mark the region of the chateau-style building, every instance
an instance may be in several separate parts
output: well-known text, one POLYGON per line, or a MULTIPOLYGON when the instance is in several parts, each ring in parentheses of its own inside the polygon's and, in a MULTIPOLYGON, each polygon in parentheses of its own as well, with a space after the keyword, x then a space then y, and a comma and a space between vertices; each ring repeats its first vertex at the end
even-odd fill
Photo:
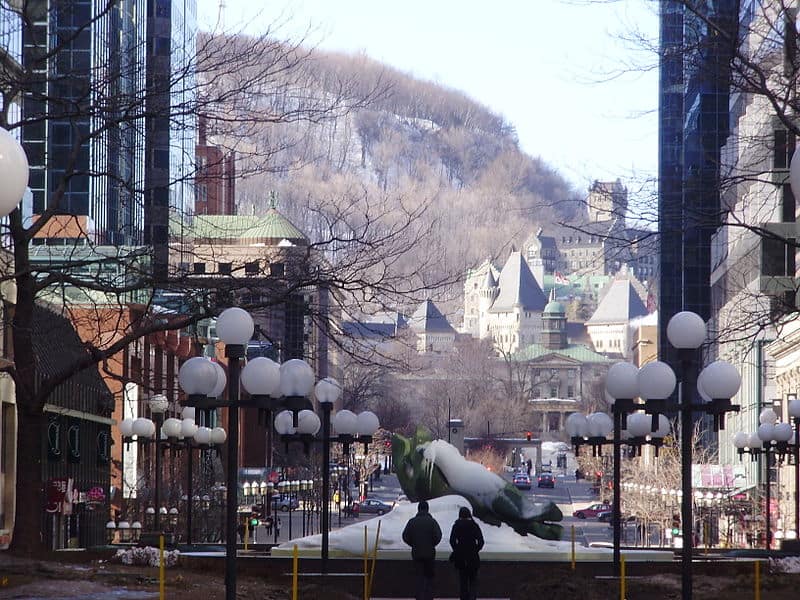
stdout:
POLYGON ((467 275, 465 286, 465 303, 464 332, 481 339, 491 339, 498 351, 512 353, 524 346, 540 341, 542 329, 542 312, 547 302, 547 298, 521 253, 515 250, 511 252, 504 266, 500 271, 488 260, 467 275))

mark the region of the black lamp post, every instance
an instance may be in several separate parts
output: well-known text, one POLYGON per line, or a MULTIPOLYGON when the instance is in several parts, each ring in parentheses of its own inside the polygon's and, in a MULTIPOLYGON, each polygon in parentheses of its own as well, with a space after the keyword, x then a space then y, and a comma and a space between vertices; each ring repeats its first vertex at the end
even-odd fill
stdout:
POLYGON ((162 455, 161 448, 162 436, 161 432, 165 413, 170 405, 165 395, 155 394, 147 401, 153 419, 143 418, 127 418, 122 420, 119 425, 120 431, 126 446, 134 442, 140 445, 154 444, 154 502, 155 506, 153 528, 158 531, 160 524, 160 501, 161 467, 162 455))
POLYGON ((246 349, 254 330, 253 318, 244 310, 235 307, 224 310, 217 319, 216 328, 218 336, 225 345, 225 355, 228 359, 228 373, 227 400, 223 402, 209 397, 217 382, 216 364, 201 357, 190 358, 181 367, 179 374, 180 385, 187 394, 185 405, 203 409, 226 406, 228 410, 228 426, 226 520, 226 600, 236 600, 236 566, 238 494, 239 408, 243 406, 255 406, 261 409, 273 410, 278 406, 288 406, 296 420, 298 411, 309 404, 308 397, 313 386, 314 373, 311 367, 302 360, 292 359, 280 365, 264 357, 252 359, 243 369, 242 362, 246 355, 246 349), (240 383, 251 396, 247 402, 240 402, 240 383))
MULTIPOLYGON (((669 420, 663 415, 656 416, 658 425, 655 431, 650 431, 652 417, 640 412, 632 412, 638 409, 643 409, 644 405, 617 399, 612 403, 613 419, 605 413, 594 413, 587 416, 577 413, 569 415, 565 423, 565 428, 578 454, 580 446, 587 445, 592 447, 594 456, 602 455, 602 445, 611 444, 613 453, 613 487, 612 510, 613 544, 613 570, 615 576, 619 576, 621 568, 621 448, 624 443, 637 452, 643 444, 655 445, 657 451, 670 431, 669 420), (612 441, 606 438, 613 432, 612 441)), ((613 366, 616 384, 624 383, 624 375, 629 375, 637 369, 629 363, 618 363, 613 366)), ((625 388, 617 388, 613 382, 609 388, 616 393, 625 393, 625 388)))
POLYGON ((354 443, 363 443, 366 447, 372 440, 372 436, 379 427, 378 417, 368 410, 357 415, 349 410, 339 410, 331 420, 331 413, 334 404, 341 394, 341 385, 333 378, 325 378, 317 383, 314 392, 323 414, 321 420, 313 411, 307 410, 300 411, 296 424, 293 425, 287 411, 279 413, 274 420, 275 429, 285 444, 295 441, 302 442, 307 452, 312 442, 320 442, 322 446, 322 469, 321 558, 321 573, 327 573, 329 554, 330 506, 330 446, 333 442, 342 444, 345 457, 349 457, 350 446, 354 443), (331 436, 331 424, 339 435, 331 436), (321 431, 322 438, 314 437, 321 431))
POLYGON ((692 537, 693 515, 692 474, 694 413, 713 415, 715 432, 724 429, 725 412, 737 412, 740 407, 732 405, 731 400, 738 392, 742 378, 734 366, 724 361, 717 361, 708 365, 698 374, 698 350, 706 340, 706 324, 699 315, 689 311, 682 311, 672 316, 667 326, 667 336, 672 346, 678 349, 680 366, 678 404, 663 400, 664 409, 672 410, 678 408, 681 418, 681 477, 683 493, 681 497, 682 557, 682 600, 692 600, 692 577, 693 541, 692 537))
MULTIPOLYGON (((794 432, 790 423, 777 423, 778 417, 773 408, 764 408, 759 415, 759 425, 757 433, 749 434, 740 431, 733 438, 734 445, 740 458, 746 453, 750 454, 753 461, 763 452, 765 457, 766 473, 765 482, 766 500, 765 513, 766 525, 765 546, 768 551, 772 547, 771 507, 771 483, 770 478, 773 458, 776 454, 781 461, 789 451, 795 456, 795 485, 797 485, 797 478, 800 471, 796 459, 800 445, 797 441, 800 431, 798 424, 799 419, 792 413, 800 411, 800 401, 792 400, 795 404, 790 404, 790 415, 795 423, 794 432), (788 442, 794 435, 795 439, 795 444, 788 442)), ((795 494, 795 521, 798 517, 797 496, 795 494)))

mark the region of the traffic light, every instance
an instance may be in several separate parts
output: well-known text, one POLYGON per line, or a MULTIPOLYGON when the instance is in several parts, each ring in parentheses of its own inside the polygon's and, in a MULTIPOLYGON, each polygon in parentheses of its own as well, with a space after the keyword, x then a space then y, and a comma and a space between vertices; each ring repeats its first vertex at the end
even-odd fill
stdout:
POLYGON ((681 534, 680 525, 681 527, 681 521, 680 514, 674 513, 672 519, 672 532, 673 536, 677 536, 681 534))
POLYGON ((532 441, 532 432, 528 431, 527 433, 526 431, 526 440, 528 441, 532 441))
POLYGON ((253 528, 258 526, 260 522, 256 515, 251 515, 250 520, 250 527, 253 528))

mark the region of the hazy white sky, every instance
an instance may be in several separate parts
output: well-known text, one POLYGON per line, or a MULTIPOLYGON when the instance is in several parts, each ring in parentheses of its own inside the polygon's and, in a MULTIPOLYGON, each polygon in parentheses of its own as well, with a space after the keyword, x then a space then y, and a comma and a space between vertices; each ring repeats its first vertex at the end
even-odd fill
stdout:
MULTIPOLYGON (((501 115, 516 127, 522 148, 531 155, 539 156, 577 186, 586 187, 592 180, 622 178, 633 191, 638 181, 654 175, 657 163, 657 69, 650 69, 616 77, 609 77, 631 63, 652 66, 656 58, 637 43, 626 41, 636 29, 654 39, 657 34, 656 3, 648 0, 407 0, 403 2, 376 0, 278 0, 264 4, 251 0, 225 0, 224 29, 256 33, 277 22, 280 36, 295 39, 305 37, 320 48, 360 52, 421 78, 433 80, 462 91, 501 115)), ((201 22, 215 22, 220 0, 197 0, 201 22)))

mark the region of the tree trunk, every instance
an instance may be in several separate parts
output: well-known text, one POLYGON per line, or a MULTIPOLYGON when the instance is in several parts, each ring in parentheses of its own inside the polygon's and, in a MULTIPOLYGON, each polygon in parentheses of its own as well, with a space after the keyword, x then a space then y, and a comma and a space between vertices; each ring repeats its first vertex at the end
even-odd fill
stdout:
POLYGON ((45 433, 46 419, 44 413, 22 410, 18 407, 17 481, 16 486, 16 507, 14 533, 10 550, 17 554, 29 556, 39 555, 47 551, 42 533, 42 528, 44 509, 44 493, 42 460, 43 450, 42 446, 45 433))

